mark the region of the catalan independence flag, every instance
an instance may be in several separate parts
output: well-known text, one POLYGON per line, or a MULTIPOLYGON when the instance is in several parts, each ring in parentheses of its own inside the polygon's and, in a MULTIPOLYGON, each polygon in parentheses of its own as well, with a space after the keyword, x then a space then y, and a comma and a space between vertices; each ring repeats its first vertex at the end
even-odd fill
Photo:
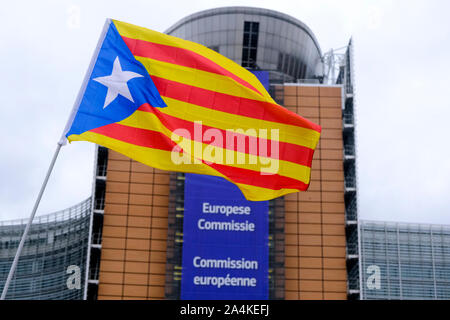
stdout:
POLYGON ((310 180, 311 163, 321 130, 319 126, 278 105, 252 73, 218 53, 199 44, 108 18, 73 110, 65 135, 69 141, 89 141, 114 150, 149 166, 164 170, 202 174, 222 177, 238 186, 247 200, 260 201, 272 199, 289 193, 307 190, 310 180))

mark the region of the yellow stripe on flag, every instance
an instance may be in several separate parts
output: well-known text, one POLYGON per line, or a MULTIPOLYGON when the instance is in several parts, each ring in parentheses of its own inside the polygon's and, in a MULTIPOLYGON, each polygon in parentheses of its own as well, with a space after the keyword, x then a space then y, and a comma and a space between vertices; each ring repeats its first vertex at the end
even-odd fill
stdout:
POLYGON ((160 61, 148 58, 136 57, 136 59, 142 63, 151 76, 155 76, 187 85, 193 86, 208 90, 239 97, 261 101, 268 101, 254 91, 236 82, 229 77, 179 65, 160 61))
MULTIPOLYGON (((313 149, 315 149, 320 135, 317 131, 300 127, 241 116, 206 108, 162 96, 168 107, 158 110, 162 113, 192 122, 201 120, 203 125, 213 127, 224 130, 233 130, 242 129, 245 131, 248 129, 254 129, 258 132, 259 128, 268 130, 268 137, 270 140, 270 130, 274 129, 279 131, 279 141, 298 145, 313 149)), ((151 113, 138 110, 132 115, 121 123, 128 125, 135 126, 140 123, 145 124, 150 122, 144 118, 151 116, 151 113)), ((258 136, 248 130, 249 136, 258 136)), ((151 129, 148 126, 143 129, 151 129)))
POLYGON ((260 92, 268 102, 275 103, 259 80, 250 72, 224 56, 200 44, 175 37, 134 25, 116 20, 113 21, 119 33, 123 36, 130 38, 176 47, 189 50, 198 54, 214 62, 250 84, 260 92))
POLYGON ((126 126, 148 130, 157 131, 165 135, 186 151, 190 150, 193 158, 202 159, 209 162, 215 162, 213 151, 217 152, 222 154, 222 160, 216 163, 223 164, 227 164, 226 161, 227 154, 231 159, 245 159, 245 163, 241 164, 237 163, 229 164, 229 166, 256 171, 263 172, 267 174, 277 174, 299 180, 309 185, 310 173, 310 167, 305 166, 291 162, 282 160, 265 157, 258 156, 226 149, 214 146, 185 138, 173 133, 167 128, 164 125, 156 115, 148 112, 136 111, 132 116, 118 123, 126 126), (257 163, 252 165, 251 158, 253 162, 256 158, 257 163))
POLYGON ((191 164, 187 165, 181 164, 176 164, 169 160, 172 152, 168 151, 143 147, 131 144, 95 133, 89 131, 78 135, 72 135, 68 137, 70 141, 87 141, 95 143, 120 153, 142 163, 158 169, 179 172, 195 173, 222 177, 238 186, 248 200, 253 201, 264 201, 268 199, 279 197, 287 194, 300 191, 295 189, 286 189, 274 190, 266 188, 239 183, 235 183, 228 178, 207 165, 201 164, 191 164))

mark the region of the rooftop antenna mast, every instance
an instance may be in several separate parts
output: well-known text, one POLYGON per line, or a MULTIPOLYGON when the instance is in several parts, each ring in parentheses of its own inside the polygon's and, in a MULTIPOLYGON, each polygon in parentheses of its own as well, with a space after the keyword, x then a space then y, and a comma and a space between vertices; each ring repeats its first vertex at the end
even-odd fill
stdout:
POLYGON ((335 84, 341 67, 345 65, 345 50, 349 47, 345 46, 337 49, 332 49, 327 52, 323 55, 323 63, 324 71, 323 73, 325 78, 324 80, 324 84, 332 85, 335 84))

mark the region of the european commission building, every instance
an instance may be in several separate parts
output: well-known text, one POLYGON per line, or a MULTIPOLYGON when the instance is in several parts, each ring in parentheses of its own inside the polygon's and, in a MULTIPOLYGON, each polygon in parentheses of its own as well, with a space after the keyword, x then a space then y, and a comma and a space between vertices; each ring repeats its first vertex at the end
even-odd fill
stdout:
MULTIPOLYGON (((263 202, 247 202, 233 185, 204 176, 162 171, 148 167, 101 146, 96 147, 94 181, 91 199, 60 212, 36 218, 7 297, 11 299, 232 299, 288 299, 292 300, 448 298, 448 261, 449 240, 446 227, 408 227, 377 223, 358 223, 354 103, 353 50, 352 40, 342 51, 322 52, 318 41, 308 26, 295 17, 271 10, 245 7, 225 7, 198 12, 184 18, 168 29, 165 33, 202 44, 226 56, 255 74, 278 104, 322 126, 321 138, 313 159, 310 190, 263 202)), ((6 221, 0 224, 0 288, 4 283, 24 226, 24 221, 6 221)))

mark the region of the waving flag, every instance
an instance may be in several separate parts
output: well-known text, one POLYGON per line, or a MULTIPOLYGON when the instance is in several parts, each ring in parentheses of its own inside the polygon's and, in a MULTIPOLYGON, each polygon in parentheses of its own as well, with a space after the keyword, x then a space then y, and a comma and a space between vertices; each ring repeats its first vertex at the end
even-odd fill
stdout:
POLYGON ((81 140, 93 142, 116 151, 145 164, 159 169, 202 174, 222 177, 236 184, 248 200, 259 201, 271 199, 290 193, 307 190, 310 179, 310 173, 313 154, 319 139, 321 127, 276 104, 262 85, 253 74, 227 58, 199 44, 115 20, 108 19, 77 100, 65 134, 69 141, 81 140))

